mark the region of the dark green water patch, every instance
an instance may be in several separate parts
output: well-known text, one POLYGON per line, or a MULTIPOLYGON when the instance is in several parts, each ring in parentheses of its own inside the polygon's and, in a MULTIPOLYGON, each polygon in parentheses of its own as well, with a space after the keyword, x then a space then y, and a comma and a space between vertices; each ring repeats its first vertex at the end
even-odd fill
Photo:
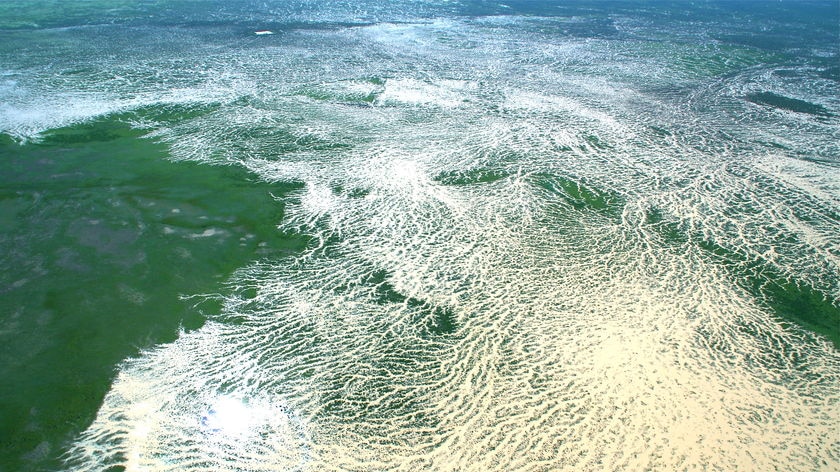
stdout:
POLYGON ((0 410, 0 470, 26 470, 55 469, 64 443, 90 424, 109 386, 119 362, 146 347, 175 340, 180 329, 195 329, 221 309, 211 298, 200 303, 182 296, 217 292, 233 271, 259 258, 278 258, 297 253, 309 244, 307 237, 282 233, 277 227, 284 215, 283 197, 301 187, 299 183, 264 183, 240 168, 167 161, 165 146, 137 136, 141 133, 114 117, 47 133, 42 142, 19 145, 4 139, 0 145, 0 263, 5 268, 0 275, 0 410))
POLYGON ((815 332, 822 334, 829 338, 837 349, 840 349, 840 307, 830 301, 826 296, 804 284, 799 284, 780 278, 776 278, 761 287, 772 309, 783 318, 789 320, 815 332))
POLYGON ((666 243, 673 245, 681 245, 689 241, 688 234, 680 228, 678 224, 665 218, 661 211, 656 208, 648 208, 645 214, 645 222, 648 227, 652 229, 663 238, 666 243))
POLYGON ((767 263, 759 260, 752 260, 739 253, 727 249, 711 241, 703 240, 697 244, 712 258, 728 270, 736 282, 746 289, 780 318, 827 337, 836 348, 840 349, 840 307, 836 301, 832 301, 823 293, 807 284, 788 279, 767 263))
MULTIPOLYGON (((360 280, 364 285, 373 286, 373 298, 377 304, 403 304, 408 308, 416 313, 415 321, 422 337, 446 335, 454 333, 457 329, 456 315, 452 309, 448 307, 436 305, 427 301, 404 295, 397 290, 388 280, 389 274, 383 270, 377 270, 360 280)), ((342 286, 342 290, 347 288, 342 286)))
POLYGON ((0 133, 0 148, 13 145, 14 144, 16 144, 16 140, 11 136, 7 134, 3 133, 0 133))
POLYGON ((787 97, 776 94, 772 92, 759 92, 746 95, 746 100, 753 103, 794 112, 807 114, 824 117, 834 116, 824 106, 797 99, 787 97))
POLYGON ((380 304, 397 303, 405 303, 408 297, 400 293, 387 281, 389 274, 383 270, 372 272, 361 281, 365 284, 374 286, 374 298, 376 302, 380 304))
POLYGON ((405 305, 416 313, 415 320, 416 324, 419 328, 419 334, 423 337, 427 338, 429 337, 453 334, 457 329, 456 315, 452 309, 448 307, 435 305, 426 301, 411 297, 405 297, 405 305))
POLYGON ((756 144, 762 145, 776 149, 787 150, 789 151, 792 150, 790 147, 782 144, 770 141, 756 141, 755 140, 756 144))
POLYGON ((600 190, 574 179, 561 176, 540 173, 532 176, 533 182, 538 186, 559 196, 577 210, 587 210, 594 211, 612 216, 620 215, 624 203, 621 197, 613 193, 600 190))
POLYGON ((442 184, 447 185, 459 186, 483 183, 491 183, 506 178, 511 175, 507 171, 496 169, 472 169, 464 171, 451 171, 441 173, 434 177, 434 180, 442 184))
MULTIPOLYGON (((608 149, 611 147, 605 142, 601 140, 598 136, 594 135, 587 135, 583 137, 587 143, 594 149, 608 149)), ((585 146, 583 146, 582 149, 585 150, 585 146)))
POLYGON ((350 198, 363 198, 369 194, 370 190, 369 189, 359 188, 355 188, 350 190, 347 194, 350 198))
POLYGON ((386 79, 378 77, 372 76, 373 77, 368 77, 364 79, 366 81, 374 85, 380 86, 384 86, 386 82, 386 79))
POLYGON ((456 316, 453 310, 449 307, 432 305, 426 302, 414 299, 409 299, 408 305, 418 309, 425 320, 423 328, 424 332, 434 336, 439 336, 452 334, 456 331, 458 326, 456 316))
POLYGON ((661 137, 669 137, 673 135, 673 133, 667 129, 662 127, 652 125, 648 127, 655 133, 653 134, 655 134, 661 137))
POLYGON ((331 188, 335 195, 344 195, 350 198, 358 199, 367 196, 370 192, 370 190, 365 188, 355 187, 349 189, 344 187, 344 185, 340 184, 335 184, 331 186, 331 188))
POLYGON ((660 235, 666 244, 673 246, 681 246, 693 241, 703 250, 708 257, 726 270, 737 284, 746 290, 781 319, 825 336, 833 343, 835 347, 840 348, 840 306, 833 302, 821 291, 803 283, 788 279, 768 263, 726 248, 701 236, 695 238, 677 223, 669 220, 656 208, 647 209, 645 221, 646 225, 660 235))

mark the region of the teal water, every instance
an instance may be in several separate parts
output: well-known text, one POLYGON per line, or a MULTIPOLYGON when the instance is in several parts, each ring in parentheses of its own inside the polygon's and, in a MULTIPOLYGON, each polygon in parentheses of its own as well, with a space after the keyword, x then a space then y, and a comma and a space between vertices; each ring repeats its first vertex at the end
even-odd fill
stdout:
POLYGON ((652 2, 414 2, 111 2, 43 1, 0 4, 0 333, 0 470, 826 470, 838 468, 840 381, 840 83, 837 78, 839 8, 833 2, 652 2))

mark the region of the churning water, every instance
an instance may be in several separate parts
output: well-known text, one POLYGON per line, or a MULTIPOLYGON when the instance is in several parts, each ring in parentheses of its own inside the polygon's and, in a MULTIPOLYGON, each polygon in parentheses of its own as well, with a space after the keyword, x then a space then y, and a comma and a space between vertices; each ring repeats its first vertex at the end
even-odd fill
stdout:
MULTIPOLYGON (((837 3, 702 2, 698 4, 572 2, 160 2, 8 2, 0 8, 0 129, 4 134, 3 221, 4 275, 3 340, 38 338, 39 351, 61 352, 38 374, 50 379, 90 343, 119 338, 85 358, 103 364, 90 400, 75 405, 76 423, 3 449, 9 467, 34 467, 59 457, 66 470, 407 470, 835 470, 840 468, 840 279, 840 100, 837 3), (85 271, 107 271, 84 290, 116 294, 106 307, 95 297, 74 309, 99 327, 67 338, 57 323, 69 303, 51 299, 48 274, 85 271), (28 303, 50 305, 37 322, 28 320, 28 303), (58 230, 48 249, 27 239, 58 230), (82 204, 44 203, 44 193, 82 204), (111 325, 127 309, 133 321, 111 325), (152 303, 167 296, 183 303, 152 303)), ((38 431, 37 412, 23 409, 30 397, 4 403, 5 414, 19 419, 4 435, 38 431)), ((7 346, 2 368, 26 389, 25 363, 7 346)), ((61 387, 43 404, 62 405, 61 387)))

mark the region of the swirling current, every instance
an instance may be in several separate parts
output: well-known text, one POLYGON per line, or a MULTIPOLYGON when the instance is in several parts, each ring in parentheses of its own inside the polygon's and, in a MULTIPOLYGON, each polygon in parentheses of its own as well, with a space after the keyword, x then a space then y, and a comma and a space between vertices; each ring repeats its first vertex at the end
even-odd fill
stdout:
MULTIPOLYGON (((160 2, 66 3, 64 13, 22 5, 1 20, 0 129, 8 141, 4 153, 36 144, 55 129, 114 121, 166 149, 166 167, 185 162, 243 170, 236 185, 268 185, 263 206, 276 207, 268 231, 305 241, 284 252, 254 252, 228 276, 201 292, 178 293, 193 306, 214 302, 221 308, 171 340, 153 342, 117 364, 97 411, 50 449, 66 470, 174 471, 179 470, 279 471, 470 470, 840 470, 840 100, 837 2, 727 2, 671 3, 402 1, 386 2, 160 2)), ((184 238, 213 238, 232 229, 212 220, 184 238)), ((176 197, 167 212, 185 211, 176 197)))

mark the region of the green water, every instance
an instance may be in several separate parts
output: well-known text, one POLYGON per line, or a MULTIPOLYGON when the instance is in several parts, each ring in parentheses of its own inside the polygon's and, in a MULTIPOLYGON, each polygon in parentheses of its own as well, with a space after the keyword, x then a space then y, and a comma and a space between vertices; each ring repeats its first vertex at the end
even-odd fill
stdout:
POLYGON ((48 468, 59 466, 56 458, 62 443, 88 426, 114 378, 118 362, 158 343, 172 342, 181 330, 197 329, 220 309, 212 294, 233 271, 258 258, 280 257, 307 246, 306 238, 281 233, 276 227, 283 217, 283 202, 277 201, 300 185, 262 183, 240 168, 167 161, 167 147, 143 137, 113 116, 87 124, 55 130, 38 143, 18 145, 6 136, 0 145, 0 257, 4 268, 0 285, 5 306, 13 311, 3 311, 0 335, 0 377, 0 470, 27 470, 35 464, 48 468), (206 297, 181 298, 193 294, 211 294, 206 297))
POLYGON ((794 112, 826 117, 832 116, 825 107, 805 101, 782 96, 771 92, 761 92, 747 95, 747 100, 760 105, 764 105, 794 112))
POLYGON ((699 241, 698 246, 704 250, 711 259, 721 264, 739 284, 751 293, 774 313, 779 319, 820 334, 829 339, 836 348, 840 349, 840 308, 823 294, 803 283, 785 278, 766 263, 749 260, 741 255, 708 241, 699 241))
POLYGON ((838 131, 837 2, 627 1, 374 1, 7 0, 0 7, 0 470, 244 470, 840 470, 835 437, 840 401, 840 305, 838 283, 838 131))

